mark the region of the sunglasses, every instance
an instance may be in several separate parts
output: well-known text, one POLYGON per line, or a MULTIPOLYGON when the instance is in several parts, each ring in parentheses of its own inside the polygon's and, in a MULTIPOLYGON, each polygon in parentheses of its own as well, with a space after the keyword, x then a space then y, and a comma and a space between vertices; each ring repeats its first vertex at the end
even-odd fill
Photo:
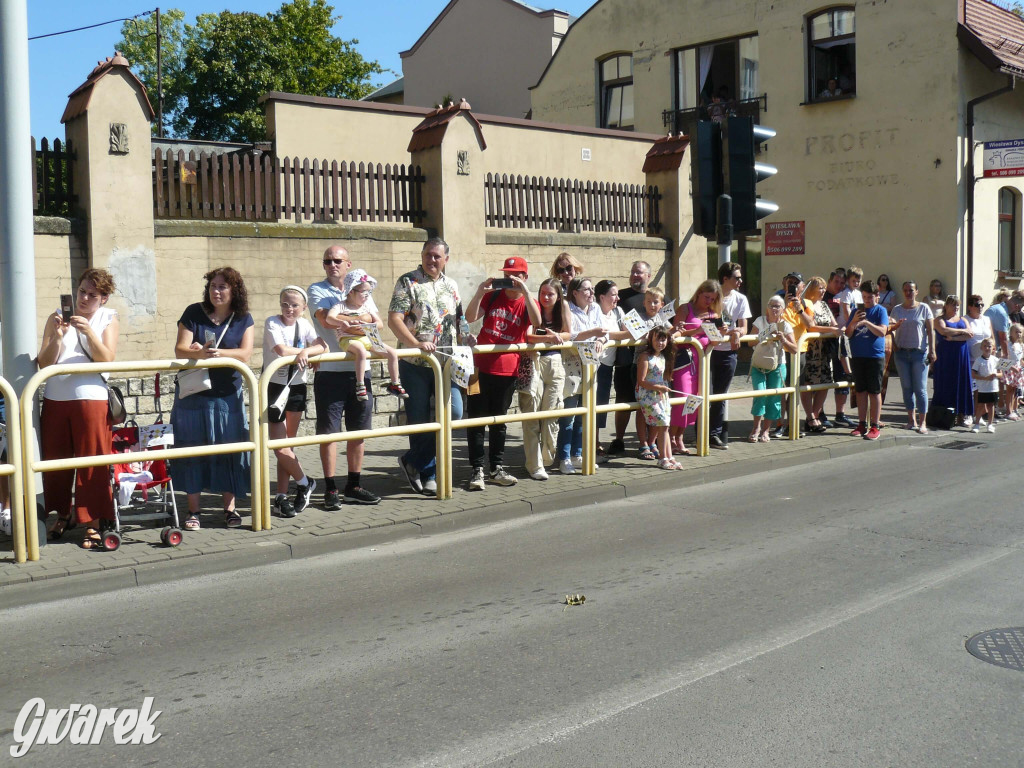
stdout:
POLYGON ((556 274, 569 274, 575 272, 575 267, 570 265, 565 267, 556 268, 556 274))
POLYGON ((973 303, 968 306, 979 308, 982 308, 986 305, 982 302, 976 302, 978 303, 973 303))
POLYGON ((323 262, 324 265, 331 265, 329 264, 340 265, 347 262, 345 259, 324 259, 323 262))

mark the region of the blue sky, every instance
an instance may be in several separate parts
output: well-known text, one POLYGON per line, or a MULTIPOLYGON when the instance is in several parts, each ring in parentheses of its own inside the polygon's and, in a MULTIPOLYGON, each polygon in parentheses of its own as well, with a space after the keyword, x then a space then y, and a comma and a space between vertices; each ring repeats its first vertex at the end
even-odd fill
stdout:
MULTIPOLYGON (((30 72, 31 127, 34 137, 63 138, 64 131, 60 121, 68 95, 84 81, 98 60, 112 55, 116 41, 120 39, 120 22, 88 30, 29 42, 30 72)), ((379 61, 381 65, 401 73, 400 51, 408 49, 447 4, 448 0, 379 0, 375 2, 334 0, 335 15, 343 16, 332 32, 343 39, 359 39, 358 49, 365 58, 379 61)), ((27 4, 29 36, 41 35, 136 15, 157 7, 140 0, 24 0, 27 4)), ((167 0, 161 9, 178 8, 184 11, 189 22, 198 14, 225 10, 264 13, 280 8, 283 0, 178 0, 167 0)), ((538 7, 557 8, 578 16, 591 6, 593 0, 567 0, 550 4, 532 1, 538 7)), ((389 82, 396 76, 386 72, 381 78, 381 84, 389 82)))

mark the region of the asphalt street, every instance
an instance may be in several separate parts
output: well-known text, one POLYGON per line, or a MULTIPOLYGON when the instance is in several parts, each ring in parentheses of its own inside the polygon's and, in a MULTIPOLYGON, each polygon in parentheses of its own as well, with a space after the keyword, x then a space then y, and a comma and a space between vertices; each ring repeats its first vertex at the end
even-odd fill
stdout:
POLYGON ((314 558, 1 612, 0 742, 5 757, 16 742, 15 723, 26 700, 41 696, 48 706, 138 707, 152 695, 160 739, 149 745, 116 745, 108 734, 98 745, 38 744, 17 762, 24 765, 365 766, 905 766, 1020 765, 1024 742, 1019 716, 1024 675, 977 660, 963 648, 968 637, 985 630, 1024 625, 1024 518, 1019 501, 1018 445, 1006 434, 957 437, 973 445, 965 451, 916 444, 706 485, 314 558), (568 593, 587 595, 581 606, 564 605, 568 593))

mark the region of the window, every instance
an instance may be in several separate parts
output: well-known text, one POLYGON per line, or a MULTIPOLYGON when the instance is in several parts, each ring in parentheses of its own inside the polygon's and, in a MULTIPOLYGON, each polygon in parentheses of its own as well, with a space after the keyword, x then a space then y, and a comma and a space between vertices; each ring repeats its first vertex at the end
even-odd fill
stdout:
POLYGON ((821 101, 843 96, 855 95, 856 91, 855 40, 854 12, 852 8, 826 10, 807 19, 808 42, 808 101, 821 101))
POLYGON ((1021 269, 1019 226, 1020 195, 1016 189, 1005 187, 999 190, 998 197, 998 239, 999 271, 1010 272, 1021 269))
POLYGON ((737 102, 746 102, 759 98, 759 57, 757 36, 748 36, 710 43, 675 51, 675 80, 676 84, 675 107, 677 111, 698 110, 700 119, 719 119, 726 114, 736 111, 737 102))
POLYGON ((634 114, 632 64, 632 56, 627 54, 613 56, 599 63, 600 81, 600 127, 627 130, 632 130, 634 126, 634 114))

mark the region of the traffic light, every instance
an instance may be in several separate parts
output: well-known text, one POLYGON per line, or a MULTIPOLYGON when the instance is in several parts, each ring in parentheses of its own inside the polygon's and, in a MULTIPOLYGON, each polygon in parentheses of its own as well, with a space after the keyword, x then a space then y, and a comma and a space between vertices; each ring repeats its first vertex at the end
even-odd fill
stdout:
POLYGON ((770 165, 756 161, 756 152, 761 143, 774 137, 776 133, 773 129, 754 124, 753 117, 728 117, 723 126, 721 141, 722 145, 724 188, 732 198, 734 232, 741 233, 757 229, 757 221, 777 211, 779 206, 771 201, 757 199, 756 184, 777 174, 777 169, 770 165))
POLYGON ((706 121, 697 122, 696 146, 692 156, 692 178, 693 190, 692 197, 695 234, 710 238, 716 235, 716 211, 719 197, 723 192, 722 151, 721 127, 719 123, 706 121))

